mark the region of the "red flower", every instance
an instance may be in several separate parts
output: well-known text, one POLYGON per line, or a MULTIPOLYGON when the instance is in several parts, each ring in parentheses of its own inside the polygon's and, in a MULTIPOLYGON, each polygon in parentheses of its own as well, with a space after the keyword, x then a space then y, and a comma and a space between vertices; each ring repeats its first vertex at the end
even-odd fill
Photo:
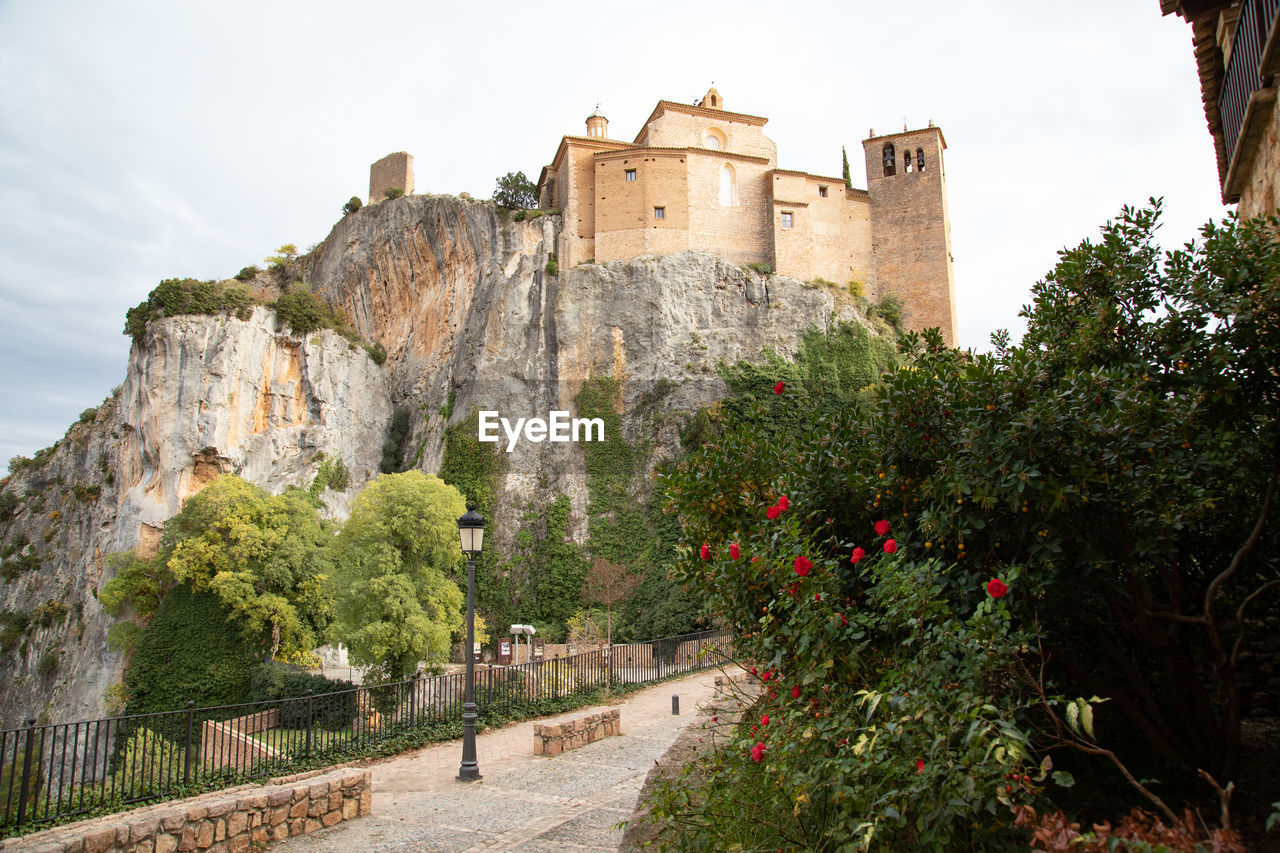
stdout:
POLYGON ((787 495, 783 495, 778 498, 777 506, 781 509, 779 510, 785 511, 789 509, 789 501, 787 495))
POLYGON ((850 562, 856 565, 858 563, 865 558, 866 554, 865 549, 856 546, 852 552, 850 562))
POLYGON ((710 559, 710 550, 709 545, 704 543, 701 547, 700 552, 701 559, 705 561, 710 559))
POLYGON ((773 388, 773 392, 775 395, 779 395, 783 393, 785 389, 785 381, 778 381, 773 388))
POLYGON ((897 551, 896 541, 893 539, 888 539, 884 544, 883 548, 885 553, 892 554, 897 551))
POLYGON ((761 725, 766 726, 769 724, 770 720, 769 716, 766 714, 761 716, 761 725))
POLYGON ((755 667, 751 667, 749 672, 753 675, 757 675, 757 668, 755 667))
POLYGON ((802 555, 798 555, 795 559, 793 566, 796 573, 802 577, 807 576, 812 568, 812 563, 802 555))
POLYGON ((789 584, 788 593, 793 597, 797 594, 798 590, 798 584, 796 583, 789 584))
POLYGON ((732 543, 730 546, 729 552, 732 560, 735 560, 739 559, 740 553, 740 549, 738 543, 732 543))
POLYGON ((1010 588, 998 578, 994 578, 988 582, 986 589, 989 595, 994 598, 1000 598, 1005 596, 1010 588))
POLYGON ((925 762, 921 759, 916 759, 916 767, 917 773, 922 773, 925 766, 925 762))
POLYGON ((718 720, 718 716, 714 716, 711 718, 711 722, 717 722, 718 720))
POLYGON ((776 505, 768 508, 766 512, 766 517, 771 520, 776 519, 782 510, 776 505))
POLYGON ((875 533, 879 536, 883 536, 887 535, 890 529, 889 521, 885 520, 880 520, 875 523, 874 527, 875 533))
POLYGON ((758 762, 762 761, 766 747, 762 742, 758 742, 751 751, 751 756, 753 761, 758 762))
POLYGON ((814 597, 814 601, 819 602, 821 601, 821 594, 819 593, 815 593, 814 597))
POLYGON ((799 686, 794 686, 791 691, 792 697, 798 699, 801 694, 801 690, 799 686))
POLYGON ((840 613, 841 622, 842 626, 848 626, 848 621, 844 614, 840 613))
POLYGON ((772 676, 772 670, 766 670, 761 677, 764 682, 769 681, 772 676))

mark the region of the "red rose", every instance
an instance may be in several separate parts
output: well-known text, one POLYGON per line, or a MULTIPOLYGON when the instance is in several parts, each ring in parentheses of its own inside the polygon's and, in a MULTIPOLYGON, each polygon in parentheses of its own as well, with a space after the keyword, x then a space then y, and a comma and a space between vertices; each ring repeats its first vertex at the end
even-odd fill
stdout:
POLYGON ((736 561, 740 555, 740 549, 738 543, 732 543, 730 546, 729 552, 732 559, 736 561))
POLYGON ((987 591, 990 596, 994 598, 1000 598, 1005 596, 1008 591, 1007 585, 997 578, 994 578, 987 583, 987 591))
POLYGON ((801 694, 801 690, 799 686, 794 686, 791 690, 792 697, 798 699, 801 694))
POLYGON ((776 519, 782 510, 776 505, 768 508, 766 512, 766 517, 771 520, 776 519))
POLYGON ((772 670, 766 670, 761 677, 762 677, 762 681, 768 682, 772 676, 772 670))
POLYGON ((875 523, 874 528, 876 534, 880 536, 884 536, 888 534, 890 527, 888 520, 880 520, 875 523))
POLYGON ((896 552, 897 548, 896 541, 893 539, 889 539, 884 544, 883 549, 885 553, 892 554, 896 552))
POLYGON ((762 742, 758 742, 751 751, 751 756, 754 762, 758 762, 762 761, 766 747, 762 742))
POLYGON ((793 565, 795 572, 802 577, 807 576, 812 568, 812 563, 802 555, 798 555, 795 559, 793 565))
POLYGON ((709 545, 704 543, 701 547, 700 552, 701 559, 705 561, 710 559, 710 550, 709 545))
POLYGON ((865 550, 860 547, 856 547, 852 552, 850 562, 856 565, 858 563, 865 558, 866 554, 865 550))
POLYGON ((922 773, 925 766, 925 762, 921 759, 916 759, 916 767, 917 773, 922 773))
POLYGON ((773 392, 775 395, 779 395, 783 393, 785 389, 785 381, 778 381, 773 388, 773 392))
POLYGON ((814 597, 814 601, 816 602, 820 602, 821 600, 821 594, 819 593, 815 593, 814 597))
POLYGON ((761 716, 761 725, 766 726, 769 724, 770 720, 769 716, 766 714, 761 716))
POLYGON ((777 506, 781 509, 779 510, 785 511, 789 509, 789 501, 787 495, 783 495, 778 498, 777 506))

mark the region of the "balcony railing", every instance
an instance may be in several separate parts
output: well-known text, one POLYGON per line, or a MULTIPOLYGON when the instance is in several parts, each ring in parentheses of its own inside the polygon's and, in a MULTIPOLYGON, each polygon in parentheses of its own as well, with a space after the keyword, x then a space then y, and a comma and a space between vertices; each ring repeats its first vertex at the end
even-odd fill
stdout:
POLYGON ((1251 96, 1263 87, 1261 64, 1264 47, 1280 6, 1280 0, 1243 0, 1241 13, 1236 31, 1224 82, 1219 97, 1218 104, 1228 169, 1233 162, 1240 141, 1251 96))

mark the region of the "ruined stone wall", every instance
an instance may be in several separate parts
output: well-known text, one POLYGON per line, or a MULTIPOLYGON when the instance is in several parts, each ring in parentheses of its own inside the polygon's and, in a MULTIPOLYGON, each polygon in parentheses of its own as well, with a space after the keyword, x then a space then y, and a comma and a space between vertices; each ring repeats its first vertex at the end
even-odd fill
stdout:
POLYGON ((384 200, 386 190, 393 188, 400 188, 406 196, 414 193, 413 156, 405 152, 394 152, 372 164, 370 171, 370 185, 368 202, 371 204, 384 200))

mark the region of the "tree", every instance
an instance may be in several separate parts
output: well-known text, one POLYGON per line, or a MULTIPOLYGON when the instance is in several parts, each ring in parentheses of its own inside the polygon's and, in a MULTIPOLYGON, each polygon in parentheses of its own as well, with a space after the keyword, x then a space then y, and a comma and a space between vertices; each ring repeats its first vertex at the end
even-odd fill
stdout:
POLYGON ((319 518, 308 494, 293 488, 276 497, 233 474, 224 474, 187 500, 180 512, 166 523, 159 552, 149 560, 131 556, 117 559, 118 573, 100 592, 104 606, 117 615, 129 604, 137 616, 148 621, 172 589, 183 583, 196 592, 210 593, 222 603, 247 640, 265 639, 269 658, 281 651, 310 651, 327 622, 329 605, 322 591, 322 580, 330 569, 328 545, 333 535, 319 518))
POLYGON ((530 209, 538 207, 537 188, 522 171, 508 173, 504 176, 497 179, 493 200, 499 207, 510 209, 530 209))
POLYGON ((847 151, 842 145, 843 173, 843 178, 847 188, 852 188, 851 175, 849 163, 847 155, 847 151))
POLYGON ((612 606, 623 601, 637 589, 644 580, 643 576, 630 574, 626 566, 613 563, 603 558, 598 557, 593 560, 583 582, 582 595, 590 600, 606 606, 606 644, 611 645, 611 624, 612 606))
POLYGON ((360 493, 336 543, 335 569, 330 580, 335 609, 330 638, 348 646, 352 662, 373 668, 375 677, 385 681, 401 680, 413 674, 419 661, 438 662, 447 659, 451 634, 462 625, 463 592, 446 576, 463 562, 457 534, 457 519, 467 511, 461 495, 434 475, 411 471, 379 476, 360 493))
POLYGON ((353 196, 343 205, 342 210, 345 216, 356 212, 362 208, 363 204, 360 198, 356 196, 353 196))

